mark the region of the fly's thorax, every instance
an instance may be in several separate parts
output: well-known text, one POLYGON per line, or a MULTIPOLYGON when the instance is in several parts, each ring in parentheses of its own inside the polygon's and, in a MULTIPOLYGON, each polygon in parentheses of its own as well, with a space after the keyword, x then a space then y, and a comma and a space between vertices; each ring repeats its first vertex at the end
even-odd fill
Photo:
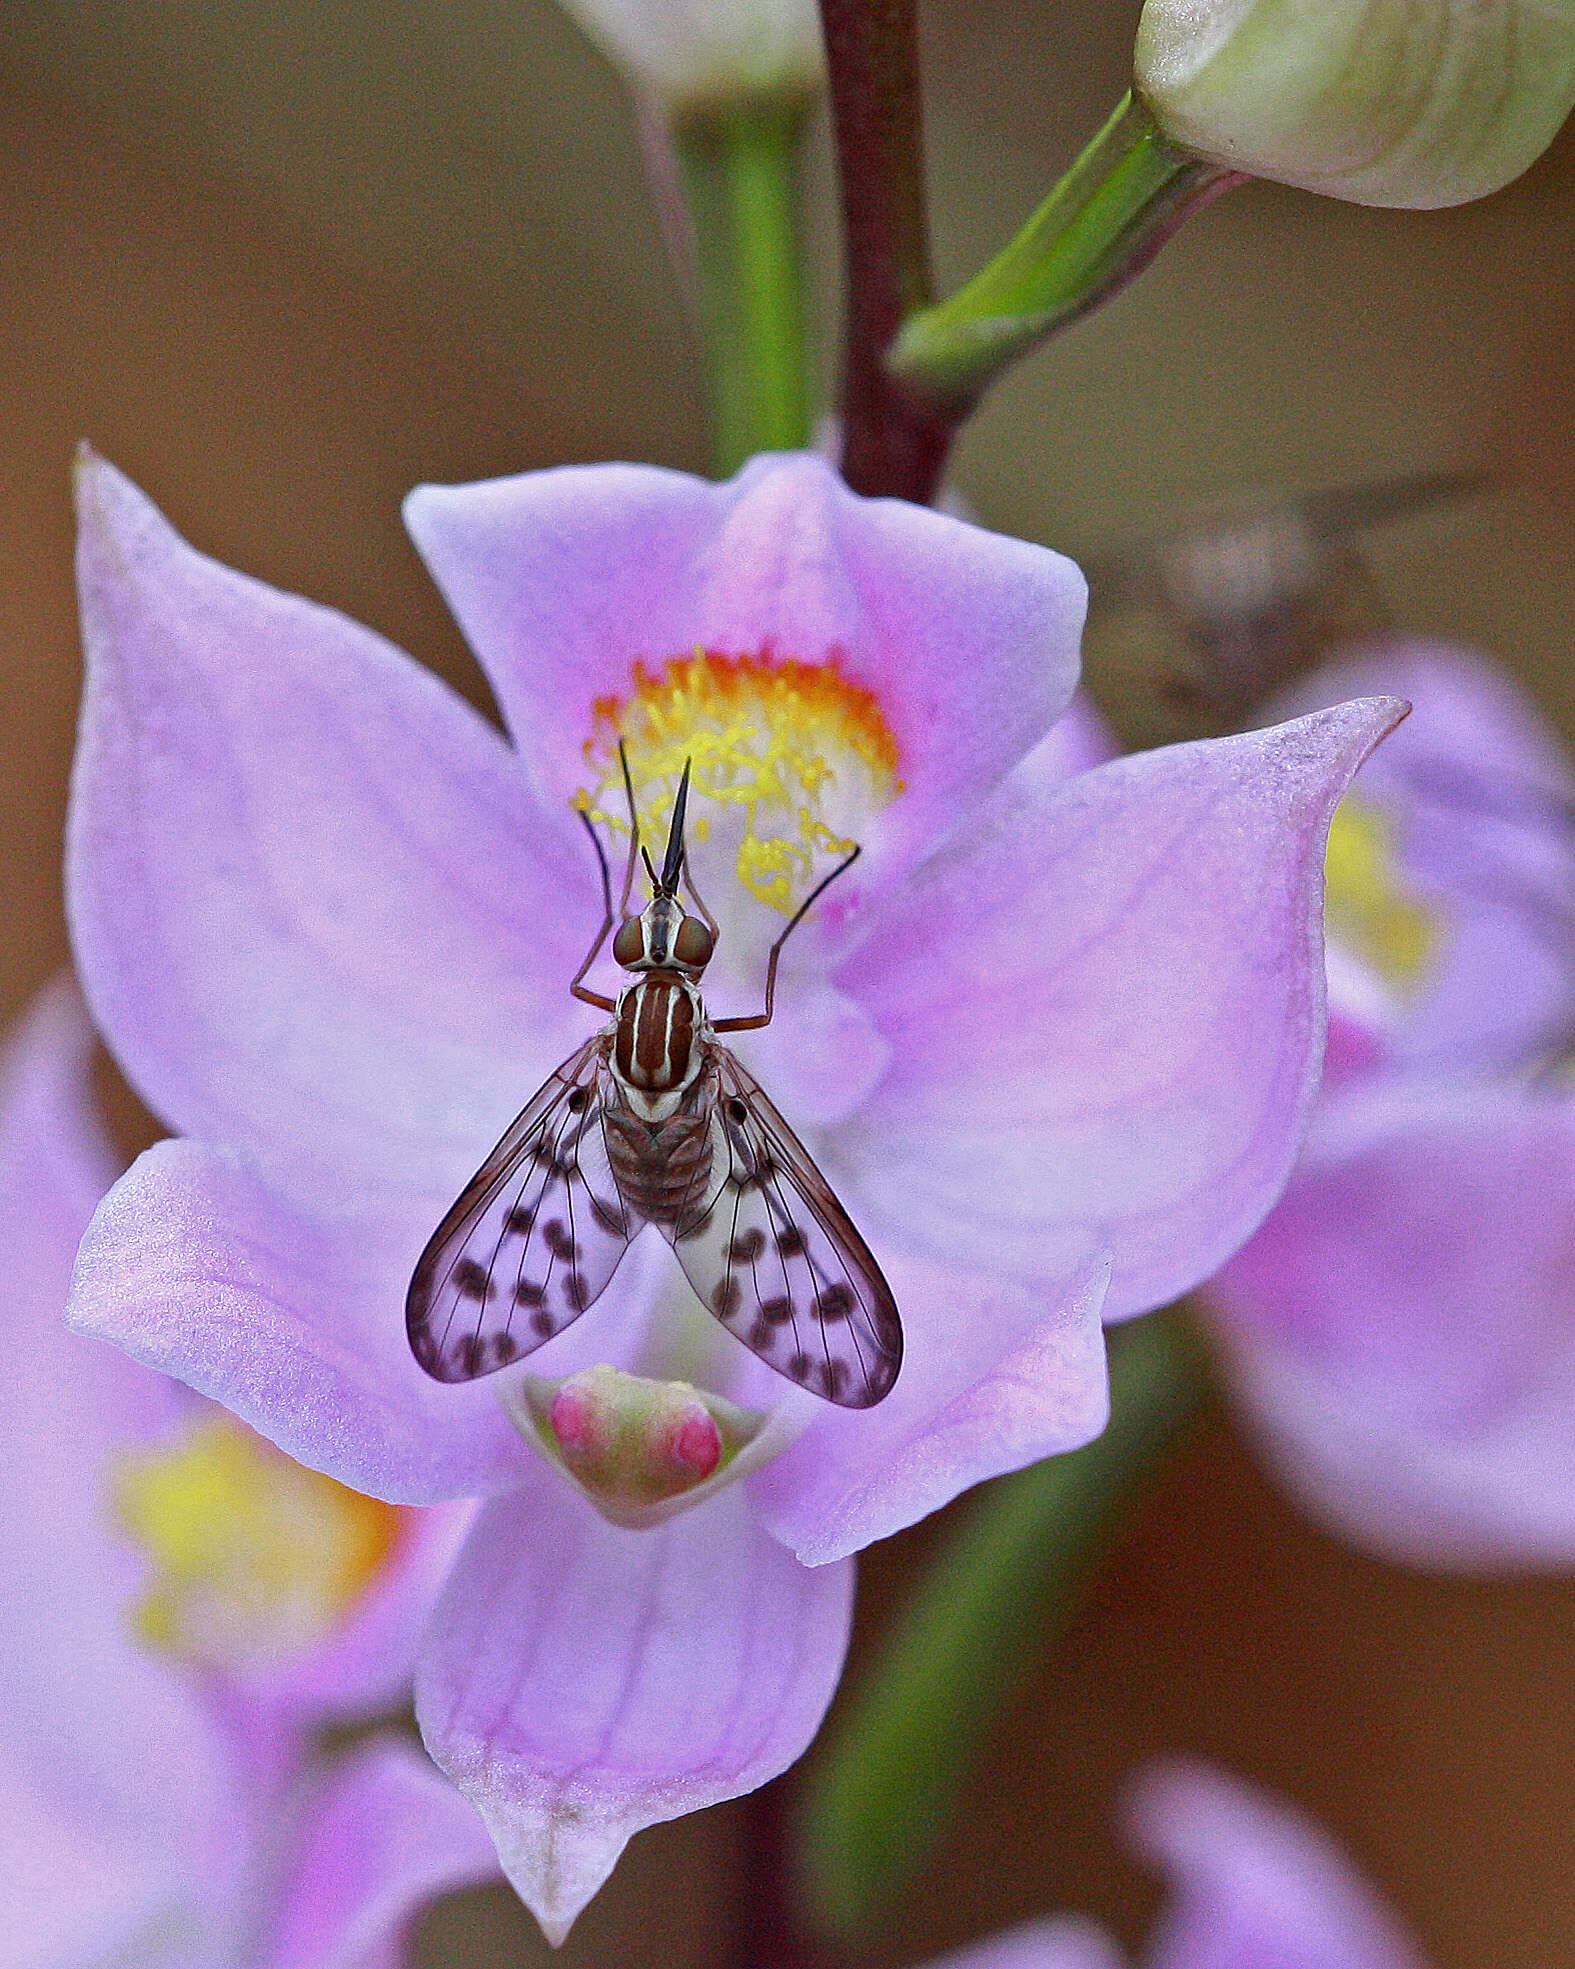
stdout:
POLYGON ((674 1102, 700 1075, 708 1026, 703 1000, 694 984, 676 971, 658 970, 644 973, 619 994, 614 1024, 611 1063, 621 1088, 634 1102, 665 1103, 660 1113, 652 1112, 646 1118, 657 1120, 672 1112, 674 1102))

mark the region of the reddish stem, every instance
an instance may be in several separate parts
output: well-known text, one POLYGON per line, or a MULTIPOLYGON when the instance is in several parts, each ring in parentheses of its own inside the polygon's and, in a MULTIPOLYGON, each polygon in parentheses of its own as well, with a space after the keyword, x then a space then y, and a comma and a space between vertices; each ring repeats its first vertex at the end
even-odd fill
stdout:
POLYGON ((955 426, 945 414, 919 401, 887 373, 883 359, 906 316, 931 299, 915 0, 821 0, 843 203, 848 298, 841 412, 843 429, 842 474, 855 491, 928 503, 938 484, 955 426))
POLYGON ((790 1774, 764 1786, 744 1799, 745 1828, 744 1877, 740 1883, 735 1958, 741 1969, 844 1969, 845 1960, 838 1949, 816 1937, 804 1924, 798 1908, 793 1867, 792 1812, 795 1789, 790 1774))

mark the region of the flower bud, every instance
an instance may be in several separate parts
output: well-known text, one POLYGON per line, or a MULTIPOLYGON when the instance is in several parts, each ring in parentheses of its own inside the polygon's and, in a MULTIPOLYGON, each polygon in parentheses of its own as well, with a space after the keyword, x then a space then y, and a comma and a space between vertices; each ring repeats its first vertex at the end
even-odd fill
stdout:
POLYGON ((816 0, 564 0, 565 7, 626 75, 637 93, 651 97, 669 116, 726 108, 747 101, 795 99, 812 94, 821 84, 825 68, 816 0))
POLYGON ((511 1414, 532 1441, 565 1470, 600 1512, 614 1523, 634 1527, 659 1522, 726 1479, 739 1452, 759 1437, 764 1417, 679 1381, 662 1381, 627 1373, 604 1363, 557 1382, 527 1376, 517 1396, 504 1398, 511 1414))
POLYGON ((1497 190, 1524 171, 1550 143, 1575 101, 1575 0, 1145 0, 1135 50, 1135 86, 1168 138, 1199 156, 1228 168, 1368 205, 1431 209, 1462 203, 1497 190))

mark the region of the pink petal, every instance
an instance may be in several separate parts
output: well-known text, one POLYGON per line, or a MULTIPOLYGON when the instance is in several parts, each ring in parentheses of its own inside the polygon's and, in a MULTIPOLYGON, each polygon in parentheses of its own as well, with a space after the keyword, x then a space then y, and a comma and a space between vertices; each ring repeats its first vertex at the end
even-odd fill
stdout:
POLYGON ((893 900, 835 981, 868 1006, 892 1047, 892 1066, 869 1104, 839 1135, 839 1160, 855 1170, 865 1232, 1024 1283, 1060 1279, 1108 1251, 1116 1263, 1105 1317, 1124 1318, 1174 1298, 1208 1274, 1254 1229, 1284 1183, 1316 1085, 1323 1043, 1322 860, 1329 813, 1358 764, 1403 712, 1393 700, 1367 700, 1274 729, 1122 759, 1055 789, 1010 781, 961 842, 926 866, 893 900))
POLYGON ((520 750, 560 798, 581 782, 593 700, 628 691, 635 661, 657 666, 700 647, 732 655, 770 651, 812 662, 835 656, 849 676, 875 694, 898 742, 905 795, 890 811, 879 848, 905 857, 943 831, 1041 737, 1071 695, 1086 591, 1080 574, 1062 556, 899 501, 857 499, 819 457, 760 457, 724 486, 642 465, 578 466, 454 488, 420 487, 406 503, 406 524, 486 669, 520 750))
POLYGON ((1575 773, 1550 727, 1506 674, 1466 651, 1408 638, 1377 644, 1315 674, 1295 695, 1298 708, 1383 691, 1411 700, 1413 715, 1362 771, 1358 791, 1387 815, 1395 831, 1402 874, 1440 919, 1443 935, 1435 973, 1401 1009, 1390 1044, 1402 1060, 1458 1065, 1518 1062, 1563 1039, 1575 1016, 1575 773))
POLYGON ((81 468, 80 581, 88 670, 70 824, 70 900, 78 959, 95 1015, 132 1079, 172 1127, 242 1149, 280 1186, 316 1205, 388 1191, 450 1192, 587 1024, 564 989, 597 916, 594 863, 567 814, 551 827, 504 741, 437 680, 343 616, 267 588, 192 551, 126 479, 91 457, 81 468), (584 902, 543 911, 544 893, 584 902))
POLYGON ((1566 1564, 1575 1556, 1575 1339, 1568 1312, 1575 1295, 1575 1100, 1566 1089, 1405 1083, 1342 1096, 1318 1122, 1303 1165, 1261 1231, 1207 1290, 1238 1387, 1265 1447, 1312 1509, 1335 1528, 1396 1558, 1457 1569, 1566 1564))
POLYGON ((485 1384, 446 1388, 430 1380, 411 1358, 403 1331, 402 1293, 425 1227, 390 1229, 379 1221, 325 1223, 283 1202, 231 1159, 194 1143, 170 1140, 145 1153, 105 1199, 83 1242, 69 1308, 76 1329, 110 1339, 132 1356, 215 1398, 298 1460, 362 1491, 397 1502, 424 1503, 510 1487, 531 1458, 485 1384))
POLYGON ((8 1961, 29 1965, 117 1957, 151 1931, 192 1947, 224 1937, 237 1915, 238 1880, 252 1826, 220 1729, 192 1689, 135 1641, 130 1610, 143 1582, 136 1555, 112 1528, 106 1495, 113 1456, 166 1424, 175 1391, 100 1342, 69 1335, 60 1321, 76 1244, 114 1164, 90 1106, 87 1073, 93 1040, 74 989, 61 983, 45 994, 12 1039, 0 1070, 0 1244, 6 1252, 2 1304, 8 1359, 5 1430, 0 1433, 0 1655, 5 1660, 6 1700, 0 1711, 0 1811, 10 1835, 0 1876, 0 1923, 8 1961))
POLYGON ((417 1713, 431 1754, 483 1815, 509 1878, 552 1940, 560 1941, 638 1829, 752 1790, 787 1767, 811 1741, 835 1687, 848 1638, 852 1566, 803 1569, 755 1523, 737 1485, 653 1531, 613 1528, 542 1464, 519 1494, 485 1506, 445 1594, 417 1689, 417 1713))
POLYGON ((995 1937, 928 1962, 923 1969, 1125 1969, 1127 1958, 1108 1934, 1094 1923, 1074 1915, 1028 1923, 995 1937))
POLYGON ((798 1441, 747 1481, 769 1527, 809 1566, 837 1560, 924 1517, 975 1483, 1080 1445, 1100 1433, 1108 1417, 1108 1388, 1101 1316, 1109 1266, 1097 1264, 1050 1289, 1032 1291, 895 1255, 884 1266, 904 1314, 906 1343, 903 1365, 894 1389, 876 1409, 852 1413, 823 1409, 798 1441))
POLYGON ((273 1938, 258 1969, 402 1969, 409 1926, 424 1905, 441 1893, 496 1877, 496 1855, 476 1814, 415 1750, 389 1738, 365 1743, 333 1775, 315 1800, 301 1848, 291 1856, 288 1890, 273 1938))
POLYGON ((1131 1813, 1134 1842, 1145 1856, 1165 1869, 1173 1895, 1151 1943, 1147 1969, 1424 1969, 1423 1960, 1379 1900, 1326 1836, 1282 1803, 1205 1765, 1179 1761, 1150 1767, 1135 1790, 1131 1813))
POLYGON ((1057 779, 1069 778, 1109 762, 1119 756, 1121 749, 1112 731, 1086 692, 1077 690, 1053 728, 1023 763, 1026 768, 1036 757, 1044 770, 1057 779))

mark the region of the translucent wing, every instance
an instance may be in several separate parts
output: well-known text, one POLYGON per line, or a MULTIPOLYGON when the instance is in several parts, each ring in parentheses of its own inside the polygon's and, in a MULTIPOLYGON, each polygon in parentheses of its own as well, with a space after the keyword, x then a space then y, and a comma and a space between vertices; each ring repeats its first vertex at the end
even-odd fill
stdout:
POLYGON ((602 1122, 607 1040, 600 1034, 560 1067, 522 1111, 443 1220, 416 1267, 407 1299, 407 1331, 415 1359, 435 1379, 454 1383, 489 1373, 533 1351, 576 1318, 606 1287, 637 1228, 622 1202, 607 1159, 602 1122))
POLYGON ((698 1296, 766 1364, 842 1407, 861 1408, 880 1402, 895 1381, 903 1349, 896 1304, 875 1260, 808 1153, 750 1076, 725 1048, 713 1042, 710 1051, 718 1086, 711 1124, 712 1153, 705 1198, 673 1224, 661 1224, 698 1296))

